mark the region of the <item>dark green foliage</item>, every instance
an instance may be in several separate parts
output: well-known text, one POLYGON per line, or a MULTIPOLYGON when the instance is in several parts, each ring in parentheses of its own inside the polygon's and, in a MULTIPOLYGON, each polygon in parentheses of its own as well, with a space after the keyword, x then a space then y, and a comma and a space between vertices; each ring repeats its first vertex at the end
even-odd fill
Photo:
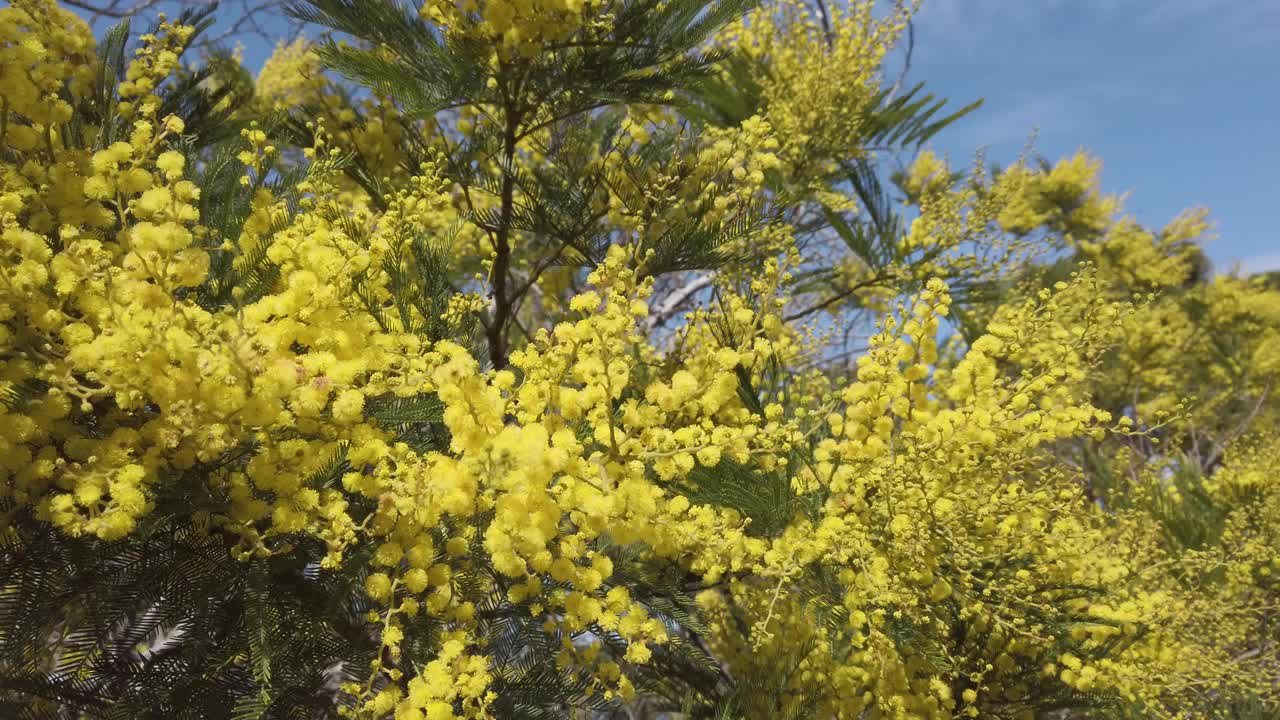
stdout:
MULTIPOLYGON (((923 82, 901 93, 896 86, 880 90, 864 103, 848 110, 857 114, 853 125, 859 129, 855 152, 846 157, 834 157, 838 170, 828 181, 833 186, 848 190, 858 202, 859 212, 847 215, 822 206, 812 218, 794 218, 801 236, 832 235, 871 270, 872 277, 861 286, 900 284, 904 280, 889 273, 905 259, 900 256, 901 238, 906 234, 906 222, 886 180, 890 161, 919 149, 937 134, 981 106, 981 99, 949 113, 943 114, 947 101, 925 92, 923 82)), ((721 127, 734 126, 767 109, 759 79, 769 74, 767 63, 736 54, 720 65, 722 72, 694 86, 681 106, 682 113, 693 121, 721 127)), ((798 312, 798 316, 851 301, 854 289, 825 290, 836 276, 830 267, 805 268, 799 275, 801 290, 809 289, 827 295, 811 308, 798 312)), ((803 196, 786 198, 801 205, 810 199, 803 196)))
POLYGON ((419 19, 414 8, 398 2, 378 2, 367 0, 323 0, 288 3, 288 10, 297 19, 367 41, 374 47, 391 49, 397 58, 391 63, 374 50, 345 46, 332 39, 319 46, 317 51, 325 65, 361 85, 395 99, 406 112, 416 117, 430 117, 441 110, 459 106, 475 99, 484 89, 485 47, 479 43, 450 44, 443 41, 436 29, 419 19))
MULTIPOLYGON (((205 281, 195 292, 201 304, 210 309, 236 304, 250 304, 275 291, 279 276, 279 267, 267 257, 269 241, 242 243, 242 232, 251 212, 255 192, 260 189, 269 190, 273 197, 283 202, 286 213, 273 213, 271 226, 264 229, 267 236, 283 231, 290 225, 299 211, 302 193, 298 188, 311 177, 343 170, 352 162, 349 156, 333 156, 303 165, 276 169, 273 162, 269 160, 265 169, 247 188, 242 186, 247 166, 237 157, 249 147, 247 142, 236 135, 203 149, 188 146, 188 154, 196 159, 193 167, 188 167, 187 176, 202 189, 198 202, 201 221, 207 231, 201 239, 210 259, 210 269, 205 281), (233 297, 233 290, 238 291, 238 297, 233 297)), ((272 118, 268 128, 275 128, 279 118, 272 118)), ((360 228, 358 237, 367 237, 367 232, 360 228)), ((404 286, 404 293, 412 292, 412 287, 404 286)))
POLYGON ((936 117, 946 106, 947 101, 924 91, 924 84, 920 83, 900 94, 895 86, 877 92, 870 104, 862 125, 868 148, 875 149, 919 148, 944 129, 979 108, 983 101, 976 100, 946 115, 936 117))
POLYGON ((237 118, 237 111, 245 107, 252 98, 254 91, 252 81, 248 74, 233 58, 230 52, 222 50, 209 50, 201 65, 196 70, 183 70, 164 90, 157 116, 162 118, 173 114, 183 119, 185 125, 183 136, 189 146, 199 148, 237 136, 243 124, 237 118))
POLYGON ((738 125, 763 110, 765 102, 759 73, 763 70, 762 64, 739 53, 726 58, 720 65, 721 73, 707 78, 692 87, 679 106, 682 116, 700 124, 718 127, 730 127, 738 125))
POLYGON ((1280 271, 1274 270, 1257 273, 1250 276, 1265 287, 1275 289, 1280 289, 1280 271))
MULTIPOLYGON (((253 83, 247 72, 234 61, 229 51, 215 47, 207 47, 199 67, 193 69, 185 67, 157 89, 161 102, 157 112, 160 118, 175 115, 184 121, 183 140, 189 149, 196 151, 237 135, 242 126, 236 118, 253 97, 253 83)), ((101 128, 96 138, 96 147, 101 148, 128 137, 133 124, 116 114, 117 87, 124 79, 129 64, 133 58, 131 43, 131 20, 125 19, 110 29, 100 41, 97 50, 98 68, 91 92, 76 103, 75 112, 63 135, 63 140, 68 146, 79 147, 84 139, 81 129, 88 125, 101 128)), ((190 48, 215 22, 216 2, 198 9, 186 9, 173 20, 194 29, 185 47, 190 48)), ((154 33, 160 28, 153 26, 145 32, 154 33)), ((74 100, 68 92, 67 99, 74 100)))
POLYGON ((371 399, 366 402, 365 412, 377 423, 397 432, 396 441, 408 443, 415 451, 424 452, 431 450, 444 451, 449 447, 450 435, 442 422, 443 405, 435 394, 427 394, 411 397, 401 397, 390 395, 371 399))
POLYGON ((1204 478, 1199 469, 1199 465, 1191 458, 1184 458, 1176 464, 1167 481, 1171 492, 1159 492, 1153 499, 1153 513, 1162 523, 1171 547, 1181 550, 1200 550, 1217 545, 1221 539, 1228 511, 1215 502, 1204 487, 1204 478))
POLYGON ((750 521, 747 533, 771 538, 786 528, 796 509, 796 501, 787 475, 782 472, 765 472, 723 458, 715 467, 699 466, 689 473, 686 484, 679 489, 693 504, 706 504, 734 509, 750 521))
MULTIPOLYGON (((521 90, 526 97, 536 98, 537 106, 520 108, 536 115, 521 129, 523 136, 545 125, 608 105, 626 103, 667 103, 665 92, 708 75, 717 56, 700 53, 699 46, 713 31, 754 4, 753 0, 727 0, 709 5, 701 0, 679 0, 663 3, 652 0, 607 3, 599 12, 613 14, 615 21, 609 35, 581 43, 576 36, 549 48, 557 54, 517 60, 525 66, 521 90)), ((512 88, 487 88, 488 49, 481 44, 462 40, 445 41, 434 27, 420 20, 412 8, 396 3, 373 0, 312 0, 288 5, 296 18, 326 27, 391 52, 395 58, 389 61, 368 49, 345 47, 331 40, 319 50, 325 64, 358 83, 395 100, 411 115, 425 118, 448 108, 484 103, 503 104, 512 88)))
POLYGON ((47 527, 19 520, 5 533, 0 558, 0 628, 0 715, 18 718, 308 718, 332 715, 336 681, 360 675, 376 646, 364 629, 362 592, 349 575, 316 572, 314 548, 271 559, 242 562, 231 557, 226 539, 206 528, 177 521, 158 522, 148 531, 116 543, 70 538, 47 527))
POLYGON ((557 161, 526 176, 516 173, 515 178, 522 195, 518 202, 515 226, 539 243, 550 241, 547 251, 558 263, 594 267, 618 239, 601 221, 604 213, 593 208, 592 197, 603 192, 606 181, 625 186, 613 190, 638 198, 635 205, 627 204, 626 211, 649 226, 662 228, 638 240, 637 254, 644 259, 638 271, 643 278, 691 270, 712 270, 763 259, 751 252, 749 239, 778 219, 776 210, 758 205, 744 207, 732 217, 722 222, 707 222, 704 217, 712 214, 712 197, 707 195, 700 210, 676 221, 680 205, 687 209, 688 198, 644 192, 656 166, 678 188, 697 172, 694 161, 698 139, 689 134, 662 132, 637 147, 620 141, 620 115, 603 111, 581 122, 556 124, 552 143, 543 150, 557 161), (592 157, 613 153, 621 160, 616 166, 622 177, 608 180, 599 166, 590 164, 592 157))
POLYGON ((126 19, 110 29, 100 41, 97 50, 98 66, 92 94, 83 101, 80 114, 105 126, 104 121, 114 113, 116 99, 115 86, 123 79, 127 65, 126 51, 130 32, 130 22, 126 19))
POLYGON ((1280 720, 1280 711, 1274 710, 1256 696, 1251 696, 1234 701, 1226 707, 1226 717, 1230 720, 1280 720))
POLYGON ((244 165, 236 156, 248 145, 237 138, 212 146, 194 174, 202 189, 198 207, 202 223, 209 229, 204 243, 210 258, 210 269, 205 282, 197 291, 201 304, 210 309, 228 305, 233 301, 232 290, 238 288, 243 294, 239 302, 252 304, 272 290, 279 277, 279 268, 266 257, 267 243, 262 243, 243 252, 239 246, 240 234, 251 211, 252 195, 241 190, 240 181, 246 171, 244 165))

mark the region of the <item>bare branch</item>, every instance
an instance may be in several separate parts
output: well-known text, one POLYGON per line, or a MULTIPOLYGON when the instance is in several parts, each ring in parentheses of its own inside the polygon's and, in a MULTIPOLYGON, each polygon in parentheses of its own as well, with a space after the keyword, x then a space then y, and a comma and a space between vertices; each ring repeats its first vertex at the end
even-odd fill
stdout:
POLYGON ((687 302, 699 292, 711 285, 714 276, 710 274, 704 274, 693 279, 667 295, 659 306, 651 311, 645 322, 645 332, 661 327, 675 315, 679 313, 687 302))

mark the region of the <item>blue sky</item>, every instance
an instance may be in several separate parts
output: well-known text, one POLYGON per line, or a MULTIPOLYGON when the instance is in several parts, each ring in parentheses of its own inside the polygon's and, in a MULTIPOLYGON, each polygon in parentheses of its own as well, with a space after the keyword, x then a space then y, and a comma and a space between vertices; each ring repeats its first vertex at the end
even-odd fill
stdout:
POLYGON ((1239 261, 1245 271, 1280 269, 1280 28, 1280 0, 926 0, 917 20, 915 51, 909 77, 958 104, 983 96, 986 105, 938 137, 935 146, 958 162, 968 160, 977 147, 988 146, 990 159, 1007 163, 1015 158, 1037 127, 1036 151, 1055 159, 1083 147, 1104 159, 1103 190, 1129 193, 1128 209, 1142 224, 1160 226, 1188 206, 1209 206, 1219 236, 1206 247, 1219 272, 1239 261))
MULTIPOLYGON (((1103 190, 1129 193, 1128 210, 1144 225, 1161 226, 1187 206, 1208 206, 1218 237, 1206 247, 1219 272, 1239 263, 1246 272, 1280 268, 1280 52, 1280 0, 926 0, 916 22, 916 40, 909 82, 924 81, 929 89, 959 106, 982 96, 986 105, 938 137, 934 147, 964 165, 979 147, 988 147, 990 161, 1013 162, 1035 130, 1037 151, 1053 160, 1083 147, 1104 159, 1103 190)), ((272 48, 268 41, 246 38, 245 62, 256 71, 272 48)), ((224 0, 224 9, 233 12, 258 0, 224 0)), ((265 17, 268 32, 284 32, 284 23, 265 17)))

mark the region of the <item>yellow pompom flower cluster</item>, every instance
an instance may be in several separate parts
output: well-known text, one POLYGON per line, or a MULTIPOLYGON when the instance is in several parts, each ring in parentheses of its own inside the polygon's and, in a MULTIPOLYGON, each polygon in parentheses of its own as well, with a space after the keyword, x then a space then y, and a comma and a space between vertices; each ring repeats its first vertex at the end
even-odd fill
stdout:
POLYGON ((298 38, 290 43, 280 42, 264 63, 255 84, 255 100, 268 105, 275 110, 284 110, 315 103, 330 89, 330 83, 324 73, 319 59, 305 38, 298 38))
POLYGON ((179 58, 195 30, 192 26, 168 22, 161 13, 158 34, 146 34, 140 37, 143 44, 137 51, 126 72, 125 79, 115 88, 121 100, 117 105, 117 111, 125 118, 153 118, 162 102, 155 90, 179 68, 179 58))
POLYGON ((600 3, 593 0, 428 0, 421 5, 420 13, 424 19, 443 26, 446 32, 476 36, 493 43, 496 50, 504 56, 532 56, 551 44, 566 39, 575 32, 589 25, 591 16, 600 3))
POLYGON ((73 108, 59 95, 64 82, 69 83, 73 93, 85 93, 92 80, 92 61, 93 41, 82 22, 73 14, 48 2, 30 0, 12 3, 0 16, 0 93, 4 99, 6 114, 20 111, 29 122, 4 122, 3 140, 5 146, 20 151, 31 151, 38 145, 56 142, 55 129, 70 118, 73 108))
POLYGON ((640 151, 646 141, 632 139, 646 131, 643 118, 628 119, 629 134, 601 161, 607 191, 598 199, 598 205, 612 224, 633 232, 640 244, 663 237, 671 229, 685 223, 695 223, 705 227, 732 226, 735 221, 754 212, 764 191, 767 173, 781 167, 781 161, 776 154, 779 144, 773 128, 761 116, 754 116, 731 128, 709 128, 694 142, 689 155, 673 166, 662 167, 650 162, 640 151), (655 208, 664 208, 667 212, 655 213, 655 208))
POLYGON ((821 12, 806 3, 789 0, 756 8, 722 32, 717 41, 766 66, 762 90, 767 120, 781 142, 781 155, 797 175, 830 168, 833 158, 866 153, 859 143, 865 134, 860 110, 869 106, 879 88, 882 60, 904 32, 916 8, 916 2, 895 2, 887 13, 881 13, 872 2, 860 2, 824 7, 821 12))

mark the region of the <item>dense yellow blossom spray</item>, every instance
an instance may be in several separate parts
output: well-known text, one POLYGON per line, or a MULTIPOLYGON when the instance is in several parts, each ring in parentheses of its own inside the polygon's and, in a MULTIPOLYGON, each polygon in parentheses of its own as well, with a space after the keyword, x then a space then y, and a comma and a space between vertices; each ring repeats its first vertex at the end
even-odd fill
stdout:
POLYGON ((198 711, 270 718, 294 712, 403 720, 559 716, 620 709, 743 718, 1242 717, 1240 707, 1275 707, 1280 441, 1273 430, 1280 365, 1280 291, 1259 279, 1203 276, 1200 213, 1150 232, 1097 190, 1099 163, 1082 154, 1048 167, 954 173, 945 159, 922 151, 896 180, 908 209, 891 218, 857 173, 881 151, 863 142, 887 121, 931 106, 894 103, 881 89, 881 67, 916 6, 820 8, 665 2, 427 2, 418 7, 317 0, 307 17, 344 31, 374 22, 357 44, 281 45, 236 118, 238 136, 205 136, 179 59, 198 28, 164 19, 113 77, 84 24, 48 0, 15 0, 0 13, 0 611, 0 678, 27 678, 1 694, 33 708, 182 716, 167 688, 184 687, 198 711), (847 321, 872 330, 847 365, 831 361, 831 342, 847 321), (75 598, 76 583, 109 586, 100 612, 75 598), (375 88, 355 101, 325 64, 375 88))

